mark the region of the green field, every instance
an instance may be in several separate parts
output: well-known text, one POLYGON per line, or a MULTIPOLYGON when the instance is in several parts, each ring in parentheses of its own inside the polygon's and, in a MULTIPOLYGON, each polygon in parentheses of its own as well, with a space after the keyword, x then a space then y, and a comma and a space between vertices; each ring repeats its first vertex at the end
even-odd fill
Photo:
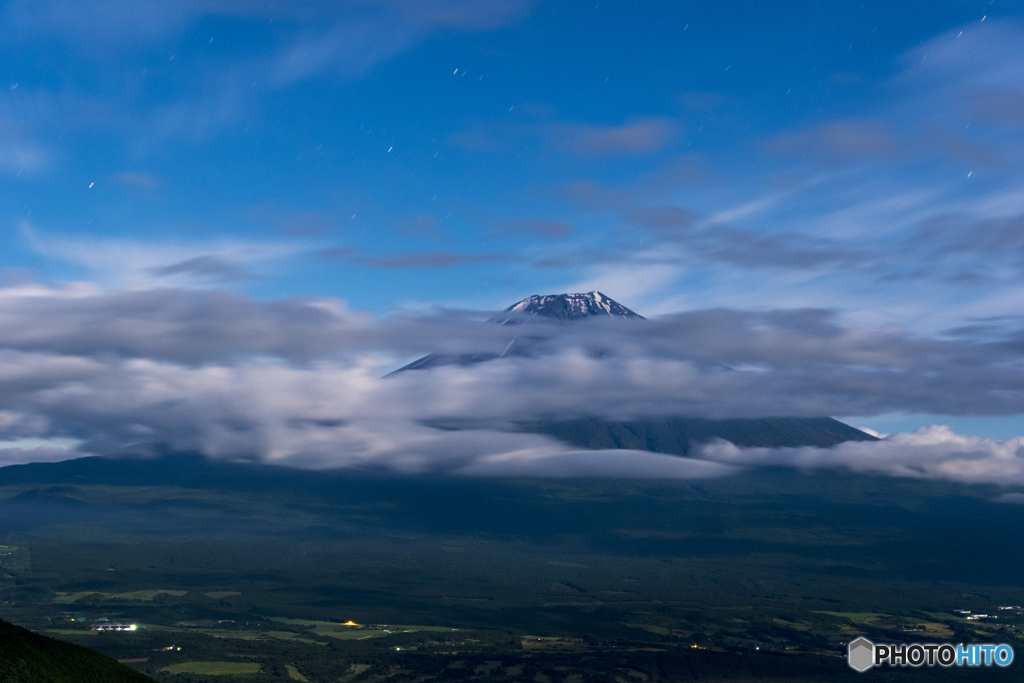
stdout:
POLYGON ((257 674, 260 670, 260 665, 253 663, 229 662, 187 662, 166 667, 161 670, 171 674, 193 673, 191 674, 224 675, 257 674))
POLYGON ((179 597, 186 595, 189 591, 158 589, 156 590, 140 590, 117 593, 106 593, 94 591, 82 591, 70 593, 57 592, 54 598, 54 602, 66 604, 73 603, 88 597, 103 599, 109 601, 117 600, 130 601, 141 601, 152 600, 160 595, 179 597))

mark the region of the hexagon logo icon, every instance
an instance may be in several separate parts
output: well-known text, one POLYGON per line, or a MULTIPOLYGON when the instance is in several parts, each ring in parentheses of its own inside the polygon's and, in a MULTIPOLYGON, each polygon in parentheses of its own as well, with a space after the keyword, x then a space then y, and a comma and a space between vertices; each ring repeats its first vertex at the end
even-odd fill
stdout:
POLYGON ((865 638, 860 637, 848 644, 848 662, 849 666, 859 672, 864 672, 873 666, 874 662, 874 644, 865 638))

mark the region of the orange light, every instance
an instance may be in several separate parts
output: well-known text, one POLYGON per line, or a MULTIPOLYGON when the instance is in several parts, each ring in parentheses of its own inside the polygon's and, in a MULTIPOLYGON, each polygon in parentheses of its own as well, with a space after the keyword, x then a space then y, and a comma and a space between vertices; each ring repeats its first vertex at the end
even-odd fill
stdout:
POLYGON ((358 626, 360 625, 356 623, 350 620, 346 622, 341 625, 348 626, 358 626))

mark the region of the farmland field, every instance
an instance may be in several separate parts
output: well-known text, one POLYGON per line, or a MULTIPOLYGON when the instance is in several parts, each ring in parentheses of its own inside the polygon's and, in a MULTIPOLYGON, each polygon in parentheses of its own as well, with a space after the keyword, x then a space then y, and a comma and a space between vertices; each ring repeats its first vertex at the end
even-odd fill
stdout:
MULTIPOLYGON (((586 679, 609 667, 662 680, 711 680, 738 667, 753 677, 842 680, 849 672, 842 657, 847 640, 861 633, 875 639, 1022 643, 1021 621, 1020 606, 1024 506, 993 503, 998 488, 847 476, 841 486, 830 476, 766 471, 723 480, 673 483, 418 480, 330 475, 185 460, 121 465, 113 476, 102 461, 0 470, 2 542, 29 550, 32 564, 0 581, 0 617, 133 662, 129 665, 159 680, 196 681, 237 674, 187 669, 198 661, 246 665, 246 681, 403 681, 485 667, 489 681, 545 676, 554 683, 586 679), (100 619, 138 624, 136 632, 91 632, 100 619), (973 540, 969 556, 944 540, 969 530, 973 540), (957 609, 999 616, 968 621, 957 609), (200 489, 188 473, 206 467, 200 489), (13 499, 38 488, 29 505, 13 499)), ((1000 681, 1012 671, 956 672, 1000 681)), ((900 672, 942 680, 946 672, 900 672)))

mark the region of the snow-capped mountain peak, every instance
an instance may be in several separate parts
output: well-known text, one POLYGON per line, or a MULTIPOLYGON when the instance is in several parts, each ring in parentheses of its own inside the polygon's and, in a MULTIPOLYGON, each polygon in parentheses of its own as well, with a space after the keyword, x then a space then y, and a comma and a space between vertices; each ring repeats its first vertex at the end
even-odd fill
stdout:
MULTIPOLYGON (((568 293, 552 295, 533 295, 514 304, 504 311, 508 313, 530 316, 534 315, 564 320, 578 320, 596 316, 610 316, 628 319, 643 320, 643 317, 598 291, 586 293, 568 293)), ((496 320, 496 322, 506 322, 506 320, 496 320)))
MULTIPOLYGON (((534 295, 520 301, 507 308, 503 313, 489 319, 491 323, 513 326, 530 322, 531 318, 536 317, 566 321, 575 321, 596 317, 607 316, 630 320, 646 320, 641 316, 598 291, 586 293, 569 293, 553 295, 534 295)), ((534 335, 518 335, 512 338, 500 353, 495 350, 487 352, 446 354, 432 353, 392 372, 388 376, 411 370, 420 370, 453 365, 467 366, 507 357, 530 357, 535 351, 537 343, 544 341, 543 330, 530 328, 534 335)))

